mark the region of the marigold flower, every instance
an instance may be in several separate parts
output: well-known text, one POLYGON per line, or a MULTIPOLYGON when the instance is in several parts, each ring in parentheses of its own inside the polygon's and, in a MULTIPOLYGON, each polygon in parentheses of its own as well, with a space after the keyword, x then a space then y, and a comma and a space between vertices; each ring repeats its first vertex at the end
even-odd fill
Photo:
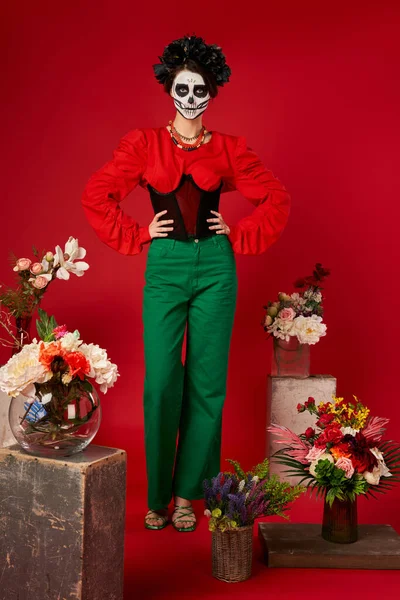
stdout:
POLYGON ((45 342, 40 342, 39 347, 39 361, 45 366, 46 370, 50 371, 53 360, 57 357, 64 358, 64 352, 59 341, 49 343, 46 347, 45 342))

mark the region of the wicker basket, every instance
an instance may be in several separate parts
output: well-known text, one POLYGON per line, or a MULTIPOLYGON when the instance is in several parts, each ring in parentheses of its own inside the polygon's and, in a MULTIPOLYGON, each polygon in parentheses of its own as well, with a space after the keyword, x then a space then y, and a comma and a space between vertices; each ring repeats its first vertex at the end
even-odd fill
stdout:
POLYGON ((230 583, 243 581, 251 577, 252 561, 253 531, 253 525, 241 527, 223 532, 218 530, 212 531, 212 575, 218 579, 230 583))

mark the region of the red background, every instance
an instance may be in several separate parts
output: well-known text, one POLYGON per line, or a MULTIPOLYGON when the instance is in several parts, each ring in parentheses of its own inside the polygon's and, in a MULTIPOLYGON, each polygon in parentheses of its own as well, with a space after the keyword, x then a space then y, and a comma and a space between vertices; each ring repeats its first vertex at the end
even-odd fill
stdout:
MULTIPOLYGON (((399 130, 399 2, 252 2, 249 9, 229 2, 175 3, 91 2, 25 2, 13 1, 2 19, 3 101, 2 139, 4 143, 0 249, 0 280, 12 282, 7 259, 8 251, 31 258, 31 245, 52 250, 73 234, 86 249, 90 269, 83 278, 54 282, 41 305, 60 322, 79 329, 83 338, 106 348, 122 374, 116 386, 103 397, 103 421, 95 443, 127 449, 129 469, 128 503, 127 590, 142 590, 142 597, 166 597, 179 591, 190 598, 227 589, 208 577, 209 541, 205 518, 194 536, 180 537, 170 528, 162 532, 143 532, 142 519, 146 506, 142 397, 144 375, 141 306, 147 248, 142 254, 125 258, 101 243, 85 220, 79 199, 89 175, 108 160, 120 137, 133 127, 162 126, 176 114, 172 103, 154 78, 151 66, 168 42, 187 33, 203 36, 207 42, 221 44, 233 74, 204 115, 206 127, 245 137, 292 195, 292 214, 282 238, 266 253, 257 257, 237 256, 239 295, 232 341, 223 434, 223 456, 238 459, 247 469, 265 457, 266 378, 269 371, 271 347, 260 325, 264 304, 280 291, 291 292, 294 279, 309 272, 318 260, 333 271, 326 285, 325 318, 329 334, 312 348, 312 371, 337 376, 339 396, 358 395, 376 414, 391 418, 389 436, 400 440, 398 407, 399 265, 399 170, 397 166, 399 130), (167 577, 179 573, 179 564, 167 566, 162 552, 177 541, 195 553, 184 558, 182 580, 167 577), (149 553, 139 551, 138 545, 148 543, 149 553), (152 570, 159 568, 161 579, 153 579, 152 570), (197 584, 187 575, 195 567, 197 584)), ((360 501, 360 521, 391 523, 400 531, 399 489, 378 501, 360 501)), ((265 571, 257 561, 258 576, 240 592, 258 597, 264 584, 283 598, 291 594, 293 580, 272 572, 264 582, 265 571)), ((346 574, 348 591, 367 585, 362 597, 374 598, 370 584, 387 585, 386 599, 394 588, 396 573, 346 574)), ((153 213, 145 190, 137 189, 124 201, 124 208, 142 224, 150 222, 153 213)), ((222 196, 221 212, 228 223, 233 223, 253 209, 237 192, 222 196)), ((292 510, 292 520, 320 521, 321 505, 303 499, 292 510)), ((307 582, 308 572, 296 573, 296 582, 307 582)), ((0 349, 1 363, 8 359, 8 351, 0 349)), ((201 501, 196 509, 201 518, 201 501)))

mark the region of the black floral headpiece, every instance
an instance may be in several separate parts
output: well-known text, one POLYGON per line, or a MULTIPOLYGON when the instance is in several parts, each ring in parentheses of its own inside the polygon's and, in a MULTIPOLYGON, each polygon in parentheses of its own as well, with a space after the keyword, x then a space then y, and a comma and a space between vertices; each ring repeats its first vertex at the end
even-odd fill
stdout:
POLYGON ((206 70, 210 71, 214 77, 217 85, 222 86, 229 81, 229 77, 231 74, 231 69, 226 63, 225 56, 219 46, 206 44, 203 38, 195 36, 185 36, 176 40, 166 46, 162 55, 158 57, 162 63, 152 65, 157 80, 160 84, 164 84, 170 73, 183 64, 189 59, 193 60, 206 70))

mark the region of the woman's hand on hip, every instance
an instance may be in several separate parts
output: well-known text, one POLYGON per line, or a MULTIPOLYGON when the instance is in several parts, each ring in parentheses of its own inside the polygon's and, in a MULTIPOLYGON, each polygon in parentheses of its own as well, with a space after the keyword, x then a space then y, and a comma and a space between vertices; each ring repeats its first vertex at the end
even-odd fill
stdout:
POLYGON ((208 222, 213 222, 218 224, 214 225, 210 225, 208 229, 214 229, 217 234, 222 234, 229 235, 230 233, 230 228, 225 222, 222 216, 219 212, 211 210, 210 212, 216 215, 216 217, 207 219, 208 222))
POLYGON ((149 231, 151 238, 158 237, 163 237, 168 236, 168 231, 172 231, 174 227, 166 227, 167 224, 173 223, 174 219, 166 220, 159 220, 161 216, 168 212, 167 209, 156 214, 153 219, 149 226, 149 231))

